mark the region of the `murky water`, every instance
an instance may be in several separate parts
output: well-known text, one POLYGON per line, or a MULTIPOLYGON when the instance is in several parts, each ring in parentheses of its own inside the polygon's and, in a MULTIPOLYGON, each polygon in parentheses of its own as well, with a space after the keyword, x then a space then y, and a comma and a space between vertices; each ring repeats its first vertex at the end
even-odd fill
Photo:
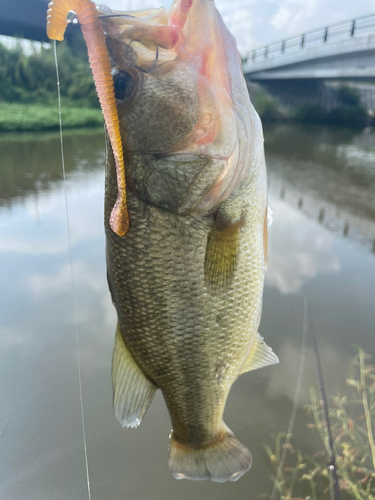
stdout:
MULTIPOLYGON (((161 394, 157 395, 138 430, 122 430, 112 414, 110 369, 116 319, 106 283, 103 222, 104 142, 102 133, 73 133, 65 139, 73 265, 76 293, 78 330, 81 348, 83 397, 92 500, 199 499, 235 500, 269 498, 272 486, 263 443, 272 444, 277 431, 287 429, 293 402, 300 354, 303 316, 303 297, 307 296, 310 326, 317 333, 328 394, 345 389, 345 372, 358 344, 370 353, 375 353, 375 319, 374 296, 375 270, 375 133, 283 126, 279 126, 266 132, 266 149, 270 189, 270 205, 274 213, 270 234, 270 251, 260 332, 280 357, 280 364, 241 376, 232 388, 225 412, 226 423, 253 452, 254 464, 251 470, 237 482, 219 485, 208 482, 175 481, 169 474, 166 462, 170 422, 161 394)), ((2 500, 87 499, 79 396, 73 302, 71 286, 65 209, 58 136, 1 136, 0 150, 0 496, 2 500)), ((317 383, 310 341, 308 349, 295 430, 295 443, 310 453, 322 448, 315 433, 306 427, 306 418, 301 406, 309 400, 309 388, 317 383)))

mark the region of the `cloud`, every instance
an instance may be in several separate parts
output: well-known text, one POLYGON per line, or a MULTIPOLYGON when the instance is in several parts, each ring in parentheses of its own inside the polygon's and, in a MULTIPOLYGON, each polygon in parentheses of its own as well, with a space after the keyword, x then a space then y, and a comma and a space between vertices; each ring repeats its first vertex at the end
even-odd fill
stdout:
MULTIPOLYGON (((33 194, 26 196, 22 202, 12 204, 11 214, 5 218, 2 227, 2 236, 0 240, 0 254, 45 255, 65 254, 68 252, 67 223, 64 193, 61 185, 54 190, 39 193, 37 197, 33 194)), ((72 248, 81 242, 90 239, 104 238, 103 220, 104 180, 104 172, 85 174, 75 176, 72 182, 68 181, 67 190, 71 244, 72 248)))
MULTIPOLYGON (((29 289, 35 299, 40 299, 46 294, 50 295, 56 293, 60 293, 71 292, 72 287, 71 276, 71 270, 70 263, 63 266, 54 274, 34 274, 29 277, 29 289)), ((92 272, 89 265, 84 262, 76 261, 72 263, 74 280, 75 287, 83 288, 88 288, 95 291, 99 291, 103 289, 103 284, 106 281, 98 281, 97 273, 92 272)))
POLYGON ((127 10, 136 10, 152 8, 158 8, 162 6, 169 8, 171 4, 171 0, 126 0, 105 0, 99 3, 105 5, 114 10, 126 11, 127 10))
POLYGON ((34 340, 33 335, 29 332, 19 332, 15 331, 14 327, 2 326, 1 329, 0 348, 9 348, 16 347, 18 348, 27 346, 31 344, 34 340))
POLYGON ((233 2, 229 2, 226 0, 218 0, 216 3, 218 9, 222 16, 225 23, 235 37, 240 52, 246 52, 247 48, 256 44, 253 34, 253 26, 256 21, 256 17, 253 13, 256 11, 255 2, 252 0, 234 0, 233 2))
POLYGON ((322 273, 336 273, 340 271, 340 261, 333 249, 334 236, 323 229, 315 222, 308 219, 296 209, 279 200, 271 198, 270 205, 274 213, 274 221, 269 232, 270 239, 269 264, 266 274, 266 285, 275 287, 284 294, 297 293, 307 281, 322 273))
POLYGON ((274 27, 275 29, 284 33, 284 36, 289 36, 299 34, 302 26, 307 25, 311 19, 315 16, 318 5, 318 0, 285 0, 279 3, 279 7, 274 16, 270 20, 270 25, 274 27))

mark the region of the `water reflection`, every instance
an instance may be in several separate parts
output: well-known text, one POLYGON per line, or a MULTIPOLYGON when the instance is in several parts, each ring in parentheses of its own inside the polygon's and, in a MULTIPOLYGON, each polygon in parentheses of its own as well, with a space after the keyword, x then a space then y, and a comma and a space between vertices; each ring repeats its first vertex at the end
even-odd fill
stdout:
MULTIPOLYGON (((45 134, 10 134, 0 135, 1 167, 0 200, 0 207, 9 207, 12 201, 24 199, 34 193, 34 200, 38 198, 38 195, 54 188, 61 180, 61 164, 60 141, 59 135, 55 133, 47 133, 45 134)), ((66 173, 75 170, 94 170, 103 168, 104 150, 104 140, 100 132, 82 130, 64 133, 64 152, 66 173), (86 139, 96 137, 94 141, 86 139)))
MULTIPOLYGON (((226 500, 230 495, 240 500, 270 497, 272 486, 265 463, 264 444, 288 425, 294 393, 301 342, 303 294, 308 296, 311 323, 318 335, 328 394, 345 389, 345 374, 349 360, 355 353, 353 342, 374 353, 374 329, 373 284, 375 280, 374 237, 374 199, 370 196, 374 186, 374 143, 372 134, 287 127, 278 127, 265 132, 270 184, 270 204, 274 212, 270 235, 270 247, 261 332, 280 357, 281 364, 241 376, 231 391, 224 416, 226 422, 253 453, 254 466, 238 483, 218 485, 206 482, 178 482, 169 476, 165 444, 170 430, 169 417, 161 396, 157 395, 138 431, 123 431, 113 417, 110 369, 116 319, 107 288, 104 252, 103 216, 104 150, 102 133, 67 137, 66 143, 73 267, 75 276, 89 464, 93 498, 125 499, 165 498, 226 500)), ((78 390, 74 326, 64 200, 61 182, 59 143, 57 136, 29 138, 2 138, 0 144, 1 197, 0 220, 0 396, 3 403, 0 408, 0 495, 2 500, 85 498, 86 489, 78 390)), ((296 445, 313 454, 318 445, 307 429, 303 411, 299 409, 295 429, 296 445)), ((308 389, 317 382, 310 344, 299 404, 308 401, 308 389)))
POLYGON ((310 218, 317 220, 329 230, 359 243, 372 253, 374 244, 375 230, 375 132, 371 130, 360 132, 312 127, 304 128, 284 125, 270 129, 266 135, 266 149, 270 186, 275 197, 279 194, 279 199, 288 201, 291 205, 296 206, 310 218))
POLYGON ((341 267, 339 257, 333 250, 335 239, 334 235, 321 231, 320 227, 312 220, 306 219, 305 215, 292 207, 286 202, 271 197, 274 222, 271 227, 270 236, 274 244, 270 245, 269 256, 269 263, 266 275, 267 284, 275 286, 283 293, 296 293, 301 290, 302 286, 316 276, 326 273, 338 273, 341 267))

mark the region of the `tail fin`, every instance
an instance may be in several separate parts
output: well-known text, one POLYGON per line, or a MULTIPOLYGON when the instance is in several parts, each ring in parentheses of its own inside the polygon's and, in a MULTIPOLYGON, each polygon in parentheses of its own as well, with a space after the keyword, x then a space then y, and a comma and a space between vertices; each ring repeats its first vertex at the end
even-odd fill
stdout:
POLYGON ((228 428, 223 437, 214 442, 198 447, 194 447, 180 443, 174 439, 172 432, 170 443, 170 450, 168 463, 170 471, 176 479, 188 479, 197 480, 210 479, 215 482, 235 481, 251 468, 252 460, 252 456, 249 450, 243 446, 233 433, 228 428))

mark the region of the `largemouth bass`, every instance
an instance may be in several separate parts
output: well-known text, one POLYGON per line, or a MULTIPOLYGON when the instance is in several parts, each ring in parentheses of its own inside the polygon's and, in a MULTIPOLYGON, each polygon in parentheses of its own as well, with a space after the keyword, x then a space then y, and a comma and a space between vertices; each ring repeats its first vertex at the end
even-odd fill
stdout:
POLYGON ((231 387, 239 374, 278 362, 277 357, 258 334, 267 254, 267 186, 261 122, 250 101, 235 40, 225 26, 212 0, 175 0, 169 11, 163 8, 119 14, 101 6, 102 19, 110 60, 126 169, 126 189, 129 226, 126 233, 114 232, 111 220, 118 195, 118 171, 111 141, 107 141, 105 208, 106 249, 109 286, 118 317, 112 372, 115 415, 123 427, 134 427, 139 425, 157 389, 162 391, 172 422, 170 441, 169 468, 175 478, 209 479, 219 482, 237 479, 251 467, 251 454, 223 422, 223 410, 231 387))

